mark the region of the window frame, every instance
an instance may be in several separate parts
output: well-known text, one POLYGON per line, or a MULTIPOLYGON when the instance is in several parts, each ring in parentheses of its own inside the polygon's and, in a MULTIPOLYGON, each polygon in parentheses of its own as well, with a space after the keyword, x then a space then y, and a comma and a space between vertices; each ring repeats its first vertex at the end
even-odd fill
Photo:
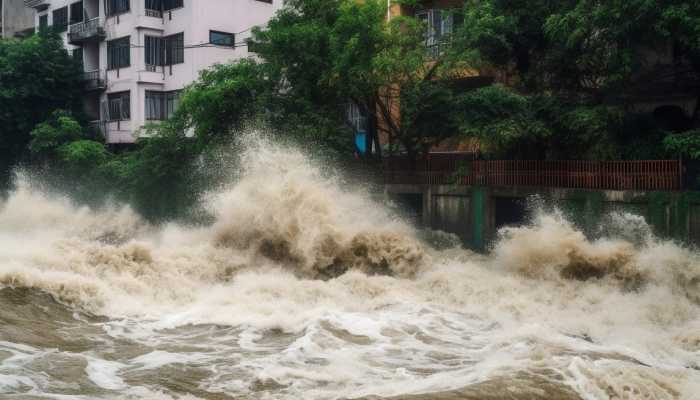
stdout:
POLYGON ((107 94, 107 108, 108 112, 107 121, 111 122, 122 121, 127 121, 131 120, 131 100, 130 102, 131 92, 128 90, 126 91, 111 93, 107 94), (113 118, 113 100, 114 102, 119 101, 119 118, 113 118), (127 107, 124 107, 124 100, 126 97, 127 103, 126 101, 127 107))
POLYGON ((48 13, 44 13, 46 14, 40 15, 38 17, 38 24, 39 30, 43 29, 47 29, 49 26, 48 21, 48 17, 49 17, 48 13))
POLYGON ((85 12, 83 0, 79 0, 79 1, 74 2, 69 5, 69 9, 70 13, 69 18, 69 24, 75 24, 80 23, 85 21, 85 12), (77 5, 80 5, 79 12, 80 16, 79 20, 74 17, 74 12, 77 11, 77 5))
POLYGON ((236 43, 235 38, 235 33, 232 33, 215 30, 210 30, 209 33, 209 44, 213 44, 218 46, 227 47, 234 47, 236 43), (227 36, 231 39, 231 43, 229 44, 224 44, 218 43, 214 41, 212 35, 215 35, 213 34, 218 35, 227 36))
POLYGON ((55 31, 60 33, 68 31, 69 19, 69 10, 68 6, 65 6, 52 10, 52 26, 55 31), (62 23, 59 26, 57 23, 57 21, 62 23), (58 15, 62 18, 57 18, 58 15))
POLYGON ((144 101, 145 108, 144 113, 146 121, 165 121, 172 117, 179 106, 182 90, 163 91, 145 90, 144 101), (150 103, 155 101, 157 105, 153 110, 149 110, 150 103), (154 116, 153 113, 158 114, 154 116))
POLYGON ((120 38, 114 39, 107 42, 107 70, 115 70, 127 68, 131 67, 131 49, 130 36, 126 36, 120 38), (122 62, 115 62, 114 58, 115 56, 115 52, 119 60, 126 53, 126 63, 122 65, 122 62), (115 42, 125 42, 127 45, 121 44, 117 48, 115 42), (123 53, 118 53, 123 48, 128 49, 123 53))
POLYGON ((184 50, 184 32, 179 33, 163 37, 165 53, 163 60, 164 64, 169 66, 174 65, 181 64, 185 62, 184 50), (181 40, 174 40, 178 38, 181 40), (180 46, 177 45, 179 41, 180 46))
POLYGON ((105 16, 108 18, 116 16, 127 13, 131 11, 131 0, 105 0, 105 16), (126 4, 126 7, 118 7, 123 4, 126 4), (114 11, 112 8, 113 5, 117 5, 114 11))

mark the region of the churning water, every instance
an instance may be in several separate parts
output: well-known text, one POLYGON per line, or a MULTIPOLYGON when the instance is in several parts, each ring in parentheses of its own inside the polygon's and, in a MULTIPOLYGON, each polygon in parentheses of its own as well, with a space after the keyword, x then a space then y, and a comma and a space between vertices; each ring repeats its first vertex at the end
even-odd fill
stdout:
POLYGON ((0 209, 0 399, 409 399, 700 399, 700 255, 652 236, 642 220, 620 214, 609 220, 609 236, 591 242, 558 213, 539 213, 528 226, 505 229, 487 257, 458 249, 436 251, 420 241, 416 232, 366 196, 345 189, 297 151, 268 144, 256 144, 242 156, 245 169, 235 184, 207 196, 206 206, 216 221, 208 227, 150 226, 125 206, 96 211, 73 206, 68 200, 47 195, 21 182, 0 209))

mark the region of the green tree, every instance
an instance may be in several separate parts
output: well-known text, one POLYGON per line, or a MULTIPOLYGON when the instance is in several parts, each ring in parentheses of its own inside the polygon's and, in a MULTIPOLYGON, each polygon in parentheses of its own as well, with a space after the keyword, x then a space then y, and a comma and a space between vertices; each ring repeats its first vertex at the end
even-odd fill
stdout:
MULTIPOLYGON (((645 153, 633 148, 643 130, 631 135, 625 130, 640 125, 635 122, 634 101, 643 91, 668 82, 683 82, 690 87, 700 87, 699 51, 700 7, 696 2, 677 0, 614 0, 602 2, 596 0, 536 1, 468 0, 464 7, 465 22, 455 42, 464 52, 472 54, 474 64, 486 71, 496 71, 534 105, 536 120, 546 124, 552 135, 540 143, 547 157, 627 157, 645 153), (663 60, 663 55, 673 52, 672 60, 663 60)), ((661 149, 656 129, 645 129, 657 142, 648 145, 661 149)), ((531 109, 518 117, 522 122, 533 115, 531 109)), ((501 101, 492 97, 483 97, 482 101, 501 101)), ((691 118, 697 123, 698 109, 691 118)), ((527 128, 518 132, 528 136, 527 128)), ((663 126, 664 122, 656 121, 654 125, 663 126)), ((658 149, 655 156, 664 155, 658 149)))
POLYGON ((428 51, 424 34, 427 27, 416 18, 405 16, 387 20, 386 1, 370 0, 360 2, 352 0, 291 0, 267 25, 266 29, 255 29, 253 37, 256 51, 262 61, 278 72, 285 84, 284 95, 290 104, 302 105, 301 110, 311 109, 333 117, 340 124, 344 119, 344 106, 350 102, 355 103, 368 119, 369 146, 380 156, 379 135, 383 134, 413 156, 457 131, 456 119, 449 117, 457 91, 449 82, 464 72, 465 53, 451 52, 447 46, 440 51, 428 51), (433 129, 426 129, 431 122, 433 129))
POLYGON ((54 33, 47 31, 23 40, 0 40, 0 136, 0 182, 3 174, 6 178, 9 168, 21 159, 22 155, 27 154, 27 148, 31 138, 30 133, 37 124, 48 119, 54 110, 63 109, 78 112, 80 108, 80 94, 82 89, 78 64, 65 50, 62 40, 54 33))

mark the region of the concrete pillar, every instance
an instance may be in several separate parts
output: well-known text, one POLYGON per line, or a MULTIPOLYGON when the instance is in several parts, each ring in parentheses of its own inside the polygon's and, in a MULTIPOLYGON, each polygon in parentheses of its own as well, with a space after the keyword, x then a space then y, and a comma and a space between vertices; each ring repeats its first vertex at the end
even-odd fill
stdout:
POLYGON ((423 204, 422 209, 422 223, 425 228, 432 228, 432 224, 434 211, 433 206, 433 194, 432 185, 425 185, 423 190, 422 197, 423 204))

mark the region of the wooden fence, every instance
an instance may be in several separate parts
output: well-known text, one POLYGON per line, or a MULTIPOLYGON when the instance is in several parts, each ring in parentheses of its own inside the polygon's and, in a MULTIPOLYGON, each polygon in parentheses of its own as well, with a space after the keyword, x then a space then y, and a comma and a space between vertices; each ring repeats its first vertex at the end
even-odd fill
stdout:
POLYGON ((465 153, 430 154, 427 158, 412 161, 406 158, 386 158, 383 163, 384 182, 388 184, 443 184, 501 186, 529 186, 613 190, 680 190, 682 185, 682 166, 680 160, 599 161, 578 161, 574 160, 560 161, 518 160, 475 160, 473 155, 465 153))

